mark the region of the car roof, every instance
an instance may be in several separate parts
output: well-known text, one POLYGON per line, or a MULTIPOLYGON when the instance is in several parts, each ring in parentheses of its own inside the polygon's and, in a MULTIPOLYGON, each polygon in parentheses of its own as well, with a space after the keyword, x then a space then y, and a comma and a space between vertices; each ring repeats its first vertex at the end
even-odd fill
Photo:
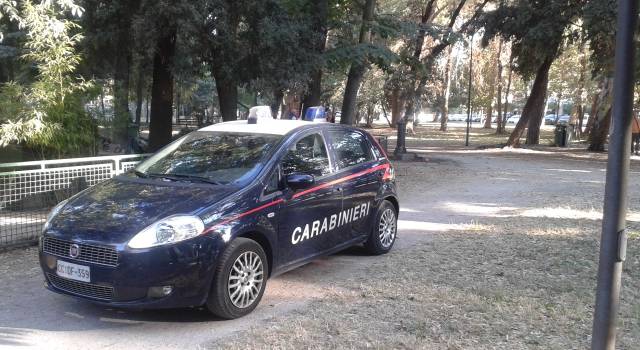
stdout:
POLYGON ((208 131, 231 132, 258 134, 284 135, 296 129, 305 127, 306 126, 317 126, 322 124, 297 120, 285 120, 277 119, 259 118, 255 124, 249 124, 247 120, 240 120, 218 123, 199 129, 199 131, 208 131))

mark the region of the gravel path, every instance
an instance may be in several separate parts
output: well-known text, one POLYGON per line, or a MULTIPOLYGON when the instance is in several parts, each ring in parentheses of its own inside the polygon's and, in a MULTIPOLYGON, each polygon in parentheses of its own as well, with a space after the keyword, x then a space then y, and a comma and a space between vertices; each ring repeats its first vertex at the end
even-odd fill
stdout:
MULTIPOLYGON (((357 247, 315 262, 270 280, 262 303, 250 316, 234 321, 217 321, 201 310, 126 311, 103 308, 44 291, 34 248, 0 253, 0 347, 46 348, 76 348, 91 343, 91 348, 258 348, 464 348, 468 349, 491 348, 584 348, 588 345, 604 178, 604 162, 504 152, 478 152, 468 154, 428 153, 429 162, 397 164, 402 208, 398 239, 392 253, 381 257, 366 256, 357 247)), ((640 340, 640 282, 638 254, 640 211, 637 177, 640 170, 633 166, 629 217, 632 236, 624 278, 622 328, 618 347, 632 349, 640 340)))

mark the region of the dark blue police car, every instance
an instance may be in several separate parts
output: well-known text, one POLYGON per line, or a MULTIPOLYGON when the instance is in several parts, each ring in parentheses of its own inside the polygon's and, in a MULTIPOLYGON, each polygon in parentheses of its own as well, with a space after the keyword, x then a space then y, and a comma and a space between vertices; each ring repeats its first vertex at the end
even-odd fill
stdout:
POLYGON ((216 124, 191 133, 170 144, 137 166, 135 170, 90 188, 56 206, 49 215, 41 237, 39 253, 47 288, 55 292, 117 307, 162 308, 205 306, 221 318, 236 318, 251 312, 261 300, 268 278, 304 264, 317 257, 333 253, 353 245, 362 244, 371 254, 383 254, 390 250, 396 239, 398 207, 393 167, 374 138, 359 129, 327 123, 261 119, 256 122, 239 121, 216 124))

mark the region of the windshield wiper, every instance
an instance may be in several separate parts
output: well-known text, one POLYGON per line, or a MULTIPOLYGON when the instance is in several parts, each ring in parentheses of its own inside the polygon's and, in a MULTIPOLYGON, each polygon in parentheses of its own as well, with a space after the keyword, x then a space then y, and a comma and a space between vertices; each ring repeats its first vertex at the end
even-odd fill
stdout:
POLYGON ((207 183, 217 185, 221 185, 222 183, 211 179, 207 177, 194 175, 182 174, 174 174, 176 173, 166 174, 153 173, 151 174, 147 174, 148 176, 160 178, 164 178, 176 181, 182 180, 191 181, 195 181, 207 183))

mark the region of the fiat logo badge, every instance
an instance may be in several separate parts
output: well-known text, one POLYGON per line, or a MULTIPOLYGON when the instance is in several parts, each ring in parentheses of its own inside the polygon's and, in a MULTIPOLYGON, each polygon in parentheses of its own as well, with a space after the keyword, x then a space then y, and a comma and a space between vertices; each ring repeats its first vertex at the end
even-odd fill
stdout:
POLYGON ((75 244, 73 244, 70 246, 69 253, 70 257, 75 258, 77 258, 80 254, 80 249, 79 245, 75 244))

